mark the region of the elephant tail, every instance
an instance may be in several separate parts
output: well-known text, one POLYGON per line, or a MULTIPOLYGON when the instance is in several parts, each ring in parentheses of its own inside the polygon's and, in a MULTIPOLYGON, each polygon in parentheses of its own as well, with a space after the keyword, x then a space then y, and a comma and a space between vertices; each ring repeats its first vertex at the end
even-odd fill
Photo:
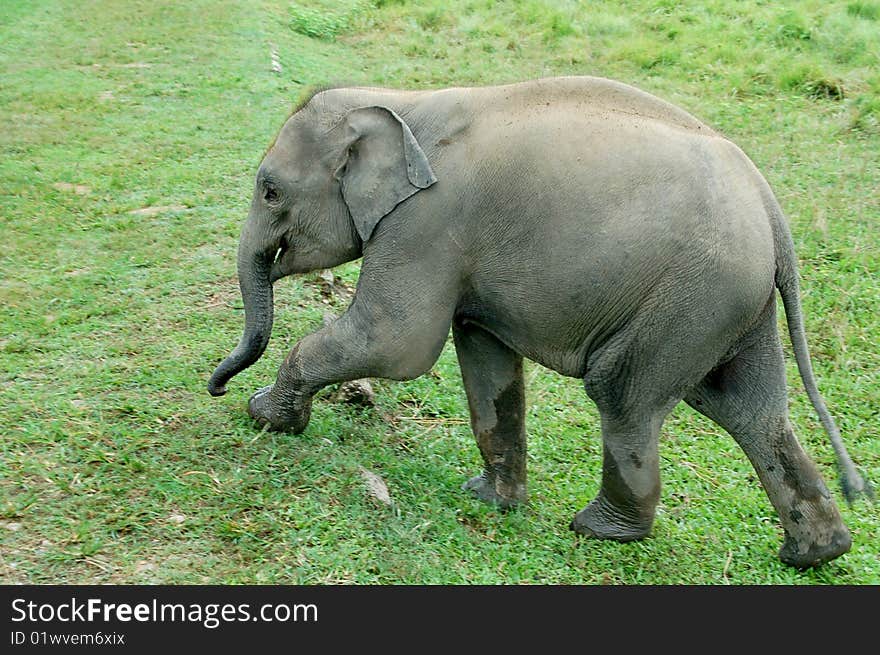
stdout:
POLYGON ((818 390, 809 353, 804 325, 798 278, 797 260, 791 235, 778 204, 772 199, 772 217, 776 255, 775 284, 782 298, 789 333, 798 369, 807 394, 829 437, 836 455, 841 487, 848 504, 852 504, 861 494, 872 500, 874 496, 872 486, 858 472, 845 447, 839 430, 818 390))

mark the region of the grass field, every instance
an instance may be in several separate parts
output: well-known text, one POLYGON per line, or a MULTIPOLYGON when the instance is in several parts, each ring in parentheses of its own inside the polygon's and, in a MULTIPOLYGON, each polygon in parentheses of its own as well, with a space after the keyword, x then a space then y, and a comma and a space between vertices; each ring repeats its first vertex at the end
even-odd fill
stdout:
MULTIPOLYGON (((358 408, 319 394, 308 431, 300 436, 259 433, 243 411, 251 391, 273 380, 277 366, 296 339, 320 326, 323 311, 344 309, 344 296, 325 297, 315 274, 278 283, 274 335, 264 359, 234 380, 226 397, 212 400, 204 390, 207 377, 238 339, 244 318, 235 275, 234 253, 259 160, 299 94, 309 85, 337 81, 416 88, 497 83, 558 74, 591 74, 621 79, 685 107, 739 143, 765 174, 789 216, 801 262, 803 300, 816 373, 854 459, 875 483, 880 482, 880 54, 880 3, 799 1, 790 3, 646 0, 625 3, 463 0, 324 2, 87 0, 81 2, 6 0, 0 4, 0 430, 0 583, 259 583, 880 584, 880 522, 876 505, 842 503, 832 452, 788 356, 792 418, 802 442, 832 486, 854 538, 853 552, 817 570, 796 572, 777 561, 782 529, 746 458, 726 433, 682 405, 668 418, 661 441, 662 499, 652 537, 631 545, 578 540, 567 523, 597 493, 602 466, 597 414, 578 383, 531 364, 527 367, 530 505, 507 515, 469 498, 458 486, 480 469, 451 343, 430 374, 409 383, 375 382, 377 407, 358 408), (361 468, 382 476, 393 501, 389 506, 369 494, 361 468)), ((353 263, 336 271, 343 285, 354 286, 359 268, 353 263)))

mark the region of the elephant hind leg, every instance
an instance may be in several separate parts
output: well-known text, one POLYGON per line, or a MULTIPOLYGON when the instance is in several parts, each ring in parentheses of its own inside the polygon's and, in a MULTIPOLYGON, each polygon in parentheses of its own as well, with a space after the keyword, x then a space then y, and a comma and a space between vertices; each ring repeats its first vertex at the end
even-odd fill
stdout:
POLYGON ((598 496, 576 515, 570 526, 573 531, 591 538, 610 539, 623 542, 641 539, 649 534, 653 524, 656 506, 660 497, 660 484, 658 446, 659 433, 663 415, 644 414, 640 412, 624 415, 601 409, 603 445, 603 471, 601 487, 598 496))
POLYGON ((718 310, 719 317, 714 322, 685 306, 670 306, 659 301, 645 304, 645 310, 589 358, 584 379, 585 391, 596 405, 601 417, 603 448, 603 467, 601 488, 595 499, 576 515, 571 527, 574 531, 589 537, 627 541, 644 538, 650 533, 661 491, 658 446, 659 436, 664 419, 688 389, 692 388, 721 356, 726 338, 724 311, 718 310))
POLYGON ((778 556, 784 563, 800 568, 815 566, 835 558, 848 551, 851 545, 850 535, 842 521, 837 507, 816 467, 797 440, 788 419, 785 366, 774 311, 766 313, 759 324, 744 340, 747 345, 732 359, 714 370, 684 398, 687 403, 729 432, 747 455, 780 519, 785 532, 785 540, 778 556))

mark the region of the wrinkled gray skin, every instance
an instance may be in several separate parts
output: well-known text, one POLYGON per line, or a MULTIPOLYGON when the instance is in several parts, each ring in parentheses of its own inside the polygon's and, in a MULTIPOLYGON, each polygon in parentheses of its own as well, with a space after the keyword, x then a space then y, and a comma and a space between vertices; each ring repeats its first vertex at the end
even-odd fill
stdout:
POLYGON ((835 446, 847 499, 865 490, 815 385, 805 340, 792 238, 768 184, 740 149, 685 112, 637 89, 605 79, 572 76, 494 87, 412 92, 365 88, 340 88, 319 92, 289 118, 259 168, 251 208, 241 234, 237 265, 247 321, 240 343, 210 378, 209 393, 221 395, 229 379, 262 356, 272 328, 273 282, 287 275, 331 267, 364 256, 356 296, 342 318, 299 341, 281 366, 275 383, 250 398, 249 415, 272 429, 299 433, 308 425, 312 395, 328 384, 368 377, 410 380, 430 370, 452 330, 484 471, 464 486, 479 498, 508 508, 526 500, 526 441, 522 360, 524 356, 567 376, 580 377, 601 415, 604 467, 600 493, 571 523, 580 535, 626 541, 648 536, 659 497, 658 435, 665 417, 682 399, 732 434, 752 463, 785 529, 780 558, 792 566, 810 567, 837 557, 851 548, 850 535, 816 467, 797 442, 788 418, 785 367, 777 328, 775 291, 779 290, 804 385, 835 446))

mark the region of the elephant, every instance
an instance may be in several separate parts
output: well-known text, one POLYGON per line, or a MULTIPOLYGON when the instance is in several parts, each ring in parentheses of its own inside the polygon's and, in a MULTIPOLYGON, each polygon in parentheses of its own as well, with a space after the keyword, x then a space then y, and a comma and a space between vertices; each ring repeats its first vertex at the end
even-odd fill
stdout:
POLYGON ((524 357, 563 375, 581 379, 600 416, 604 463, 599 493, 573 520, 569 528, 586 537, 626 542, 650 535, 660 494, 658 439, 664 419, 681 400, 729 432, 750 461, 785 530, 778 558, 797 569, 817 566, 849 551, 852 538, 816 465, 800 446, 788 417, 785 362, 777 324, 776 291, 780 294, 797 365, 806 391, 835 449, 843 492, 848 502, 871 490, 850 459, 834 421, 818 391, 806 340, 794 243, 783 212, 763 176, 739 147, 691 114, 631 85, 599 77, 569 76, 494 86, 412 90, 365 87, 325 87, 307 96, 285 122, 261 162, 236 253, 246 323, 238 345, 209 378, 208 392, 222 396, 230 379, 262 357, 273 325, 273 284, 280 279, 362 258, 357 289, 341 318, 300 340, 285 358, 274 381, 248 400, 249 416, 268 429, 301 433, 309 422, 313 394, 328 385, 363 378, 411 380, 431 370, 451 331, 483 469, 462 487, 480 499, 507 509, 527 501, 524 357))

